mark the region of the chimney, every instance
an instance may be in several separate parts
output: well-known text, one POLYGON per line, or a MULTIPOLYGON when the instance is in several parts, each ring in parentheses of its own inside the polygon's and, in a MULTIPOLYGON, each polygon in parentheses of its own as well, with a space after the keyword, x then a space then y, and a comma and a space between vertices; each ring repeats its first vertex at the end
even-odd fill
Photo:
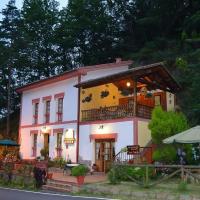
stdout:
POLYGON ((122 60, 122 58, 117 58, 115 59, 116 63, 120 63, 122 60))

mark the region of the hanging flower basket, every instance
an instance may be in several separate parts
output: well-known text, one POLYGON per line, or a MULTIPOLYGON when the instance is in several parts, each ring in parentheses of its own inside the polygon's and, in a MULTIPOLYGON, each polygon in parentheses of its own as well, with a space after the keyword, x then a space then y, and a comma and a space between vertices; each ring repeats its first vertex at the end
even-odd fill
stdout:
POLYGON ((121 91, 121 95, 126 96, 130 95, 131 93, 132 92, 128 89, 124 89, 121 91))
POLYGON ((101 98, 104 98, 108 96, 109 95, 109 91, 105 90, 106 91, 102 91, 101 94, 101 98))
POLYGON ((145 96, 147 98, 152 98, 153 97, 152 93, 148 92, 147 93, 145 96))

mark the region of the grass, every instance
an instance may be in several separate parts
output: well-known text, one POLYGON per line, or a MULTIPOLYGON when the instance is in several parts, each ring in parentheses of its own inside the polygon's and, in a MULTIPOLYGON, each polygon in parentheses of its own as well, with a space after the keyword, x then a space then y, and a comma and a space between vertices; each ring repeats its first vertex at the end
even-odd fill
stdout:
POLYGON ((200 194, 199 192, 200 188, 200 184, 187 184, 183 182, 180 182, 180 180, 173 179, 168 181, 152 187, 146 188, 139 186, 132 182, 123 182, 119 184, 113 185, 109 184, 108 182, 92 184, 88 184, 84 186, 84 188, 77 194, 84 195, 91 195, 91 194, 95 196, 115 198, 125 199, 130 199, 131 195, 134 195, 134 193, 137 193, 137 195, 143 194, 144 195, 152 197, 153 200, 156 194, 167 195, 172 195, 175 197, 181 195, 187 195, 191 196, 193 195, 199 198, 200 198, 200 194))

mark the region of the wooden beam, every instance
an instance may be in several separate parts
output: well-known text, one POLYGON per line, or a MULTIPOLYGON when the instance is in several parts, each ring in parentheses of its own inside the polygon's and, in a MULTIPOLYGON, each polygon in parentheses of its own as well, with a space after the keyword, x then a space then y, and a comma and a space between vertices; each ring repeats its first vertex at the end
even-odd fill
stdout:
POLYGON ((135 117, 137 114, 137 79, 134 79, 134 88, 133 92, 134 98, 134 112, 133 113, 135 117))
POLYGON ((163 87, 160 85, 159 84, 150 82, 143 78, 141 78, 138 80, 142 83, 147 84, 147 87, 149 85, 150 86, 154 89, 159 89, 173 93, 173 91, 167 88, 163 87))

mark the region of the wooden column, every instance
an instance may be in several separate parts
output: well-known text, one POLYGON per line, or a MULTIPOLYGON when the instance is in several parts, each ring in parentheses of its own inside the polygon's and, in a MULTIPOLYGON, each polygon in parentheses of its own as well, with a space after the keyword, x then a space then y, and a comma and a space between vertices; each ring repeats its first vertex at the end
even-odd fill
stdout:
POLYGON ((136 78, 132 79, 134 80, 134 92, 133 90, 134 98, 134 110, 133 113, 135 117, 137 114, 137 79, 136 78))
MULTIPOLYGON (((79 86, 78 88, 78 95, 77 110, 77 134, 76 143, 77 141, 76 148, 76 163, 80 162, 79 161, 79 142, 80 144, 79 139, 80 123, 80 100, 81 102, 80 97, 81 88, 79 86)), ((82 82, 81 81, 81 75, 79 75, 78 78, 78 83, 82 82)))

